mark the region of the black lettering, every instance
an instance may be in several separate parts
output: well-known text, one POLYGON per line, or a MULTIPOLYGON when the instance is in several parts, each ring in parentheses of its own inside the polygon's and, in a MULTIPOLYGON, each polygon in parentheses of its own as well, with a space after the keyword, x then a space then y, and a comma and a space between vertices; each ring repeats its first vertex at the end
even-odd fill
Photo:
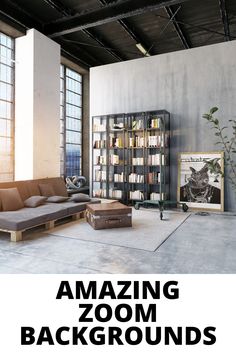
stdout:
POLYGON ((161 339, 161 327, 156 327, 155 330, 155 339, 150 338, 152 337, 152 327, 146 327, 146 342, 151 345, 158 345, 160 343, 161 339))
POLYGON ((109 281, 104 281, 100 292, 99 299, 104 299, 105 296, 109 296, 112 299, 116 299, 116 296, 111 282, 109 281))
POLYGON ((78 341, 80 341, 82 345, 88 345, 88 344, 85 338, 84 339, 84 334, 88 327, 82 327, 79 331, 79 328, 77 327, 73 327, 72 330, 73 345, 78 345, 78 341))
POLYGON ((150 293, 153 299, 160 299, 160 282, 158 281, 155 282, 155 290, 152 285, 149 281, 143 281, 143 299, 147 299, 148 297, 148 292, 150 293))
POLYGON ((136 304, 135 309, 136 307, 135 316, 135 321, 138 322, 147 322, 151 321, 152 322, 156 322, 157 318, 156 310, 156 306, 157 305, 153 304, 148 305, 148 308, 146 314, 144 308, 142 304, 136 304))
POLYGON ((177 286, 178 284, 178 282, 176 281, 169 281, 165 283, 163 287, 163 292, 164 296, 168 299, 178 299, 179 297, 179 289, 174 287, 173 289, 172 286, 177 286))
POLYGON ((97 285, 96 281, 90 281, 88 285, 87 289, 85 289, 84 284, 82 281, 76 281, 76 299, 87 299, 91 298, 92 299, 96 299, 97 295, 97 289, 96 285, 97 285), (81 295, 82 293, 82 297, 81 295))
POLYGON ((165 344, 168 345, 170 344, 170 338, 172 339, 175 345, 182 345, 182 327, 177 327, 177 336, 172 327, 165 327, 165 344))
POLYGON ((56 332, 56 340, 58 344, 63 345, 68 345, 70 344, 69 340, 62 340, 62 332, 69 332, 70 330, 70 328, 68 327, 60 327, 56 332))
POLYGON ((56 298, 56 299, 60 299, 64 296, 69 298, 67 299, 73 299, 73 294, 71 290, 70 285, 68 281, 61 281, 58 292, 56 298))
POLYGON ((92 328, 89 335, 91 343, 97 345, 104 345, 105 343, 105 335, 101 333, 100 334, 98 333, 99 331, 102 332, 104 331, 104 327, 95 327, 93 328, 92 328))
POLYGON ((88 318, 87 317, 88 313, 90 312, 93 307, 93 305, 91 304, 79 304, 79 308, 84 309, 83 313, 81 314, 79 318, 79 322, 93 322, 93 318, 92 317, 88 318))
POLYGON ((95 318, 100 322, 107 322, 111 320, 112 316, 112 310, 110 306, 106 304, 102 304, 97 306, 96 305, 95 312, 95 318), (101 315, 101 312, 104 308, 106 312, 106 314, 103 318, 101 315))
POLYGON ((216 328, 214 327, 206 327, 203 332, 206 337, 210 339, 209 341, 208 339, 208 341, 204 339, 203 342, 206 345, 212 345, 216 343, 216 336, 210 332, 215 332, 216 328))
POLYGON ((122 332, 121 328, 117 327, 109 327, 109 331, 108 342, 109 345, 114 345, 114 342, 115 340, 118 345, 122 345, 124 344, 120 338, 121 334, 122 336, 122 332))
POLYGON ((141 343, 143 336, 142 330, 140 328, 136 327, 130 327, 126 330, 125 334, 125 338, 127 343, 131 345, 137 345, 141 343), (133 336, 132 333, 136 334, 136 339, 130 338, 133 336))
POLYGON ((199 343, 201 339, 201 332, 198 328, 194 327, 186 327, 186 345, 195 345, 199 343), (194 334, 194 338, 193 336, 194 334))
POLYGON ((132 309, 130 305, 124 304, 119 304, 121 305, 117 305, 115 309, 115 317, 118 321, 122 322, 126 322, 130 321, 130 320, 132 317, 132 309), (121 314, 121 312, 124 308, 126 311, 126 316, 122 317, 121 314))
POLYGON ((117 297, 117 299, 130 299, 132 298, 131 295, 127 295, 126 293, 129 288, 130 288, 131 282, 132 281, 118 281, 118 285, 124 286, 123 287, 120 291, 117 297))
POLYGON ((21 345, 30 345, 34 344, 35 340, 34 334, 35 332, 34 328, 30 327, 21 327, 21 345))
POLYGON ((36 343, 36 345, 42 345, 43 342, 47 342, 50 345, 54 345, 54 343, 49 327, 42 327, 39 334, 38 339, 36 343))

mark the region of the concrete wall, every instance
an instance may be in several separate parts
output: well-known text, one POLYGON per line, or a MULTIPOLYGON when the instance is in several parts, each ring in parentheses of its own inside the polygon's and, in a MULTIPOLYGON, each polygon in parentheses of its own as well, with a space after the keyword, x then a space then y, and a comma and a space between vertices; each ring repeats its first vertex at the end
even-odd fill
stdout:
POLYGON ((37 31, 33 29, 28 31, 26 36, 16 39, 16 73, 15 104, 15 180, 60 176, 60 46, 56 43, 37 31))
MULTIPOLYGON (((177 181, 177 152, 212 151, 217 150, 213 133, 208 129, 206 121, 201 118, 202 114, 208 111, 211 106, 219 106, 222 124, 227 124, 228 119, 235 119, 236 77, 236 41, 214 45, 208 46, 135 60, 93 68, 90 71, 90 116, 114 113, 142 111, 148 110, 165 109, 171 112, 172 141, 171 146, 171 198, 176 199, 177 181)), ((234 193, 226 181, 225 190, 225 210, 236 210, 236 202, 234 193)))

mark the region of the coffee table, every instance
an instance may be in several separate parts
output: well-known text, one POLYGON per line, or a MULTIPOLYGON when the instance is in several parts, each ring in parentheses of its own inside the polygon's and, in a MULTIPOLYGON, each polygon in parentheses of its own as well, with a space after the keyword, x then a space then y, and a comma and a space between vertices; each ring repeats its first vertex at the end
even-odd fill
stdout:
POLYGON ((112 203, 90 204, 87 205, 86 212, 86 219, 89 224, 96 230, 101 229, 105 229, 125 227, 132 227, 132 208, 124 205, 119 202, 114 202, 112 203))

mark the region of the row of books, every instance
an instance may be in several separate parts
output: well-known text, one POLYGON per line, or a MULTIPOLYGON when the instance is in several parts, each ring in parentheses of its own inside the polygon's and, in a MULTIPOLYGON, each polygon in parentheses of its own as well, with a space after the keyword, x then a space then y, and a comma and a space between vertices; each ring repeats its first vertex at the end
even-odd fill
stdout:
POLYGON ((95 164, 98 165, 106 165, 106 156, 95 156, 95 164))
POLYGON ((164 193, 159 194, 161 193, 152 192, 154 193, 150 193, 150 200, 159 200, 157 201, 161 200, 161 196, 162 196, 162 200, 164 200, 164 193))
POLYGON ((163 147, 164 145, 164 140, 162 136, 160 135, 157 135, 153 136, 148 136, 148 147, 163 147))
POLYGON ((111 188, 109 190, 109 198, 122 199, 122 190, 115 190, 111 188))
POLYGON ((93 190, 93 197, 102 198, 106 198, 106 189, 96 189, 98 190, 93 190))
POLYGON ((144 129, 144 123, 143 119, 139 119, 141 120, 134 120, 132 123, 132 129, 139 130, 144 129))
POLYGON ((111 136, 109 140, 109 147, 114 147, 121 148, 123 147, 123 143, 121 138, 119 137, 113 137, 111 136))
POLYGON ((132 183, 144 183, 144 175, 137 174, 135 173, 131 173, 129 176, 129 182, 132 183))
POLYGON ((99 182, 103 181, 101 182, 105 182, 107 178, 107 176, 106 171, 95 170, 95 181, 99 182))
POLYGON ((141 191, 137 190, 135 191, 131 191, 129 192, 129 196, 131 200, 144 200, 144 193, 141 191))
POLYGON ((160 119, 158 118, 153 118, 151 119, 150 119, 149 123, 149 127, 152 128, 159 129, 160 127, 160 119))
MULTIPOLYGON (((151 154, 149 155, 148 156, 148 162, 147 160, 148 165, 152 166, 159 165, 160 165, 161 159, 160 160, 160 154, 151 154)), ((163 155, 161 155, 162 157, 162 165, 166 164, 165 163, 165 156, 163 155)))
POLYGON ((119 174, 114 174, 114 182, 124 182, 124 173, 123 172, 119 174))
POLYGON ((129 147, 145 147, 146 143, 145 145, 145 138, 143 137, 137 136, 133 136, 135 137, 130 137, 129 140, 129 147))
POLYGON ((96 148, 100 148, 98 149, 102 148, 106 148, 106 140, 95 140, 94 143, 93 147, 96 148))

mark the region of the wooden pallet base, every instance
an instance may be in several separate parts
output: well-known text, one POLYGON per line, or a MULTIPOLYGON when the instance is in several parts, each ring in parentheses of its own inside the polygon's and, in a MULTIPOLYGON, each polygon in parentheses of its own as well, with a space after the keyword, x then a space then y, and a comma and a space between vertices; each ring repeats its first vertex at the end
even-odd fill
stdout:
MULTIPOLYGON (((10 233, 10 238, 11 242, 17 242, 22 241, 22 235, 24 231, 29 230, 27 229, 16 231, 8 230, 4 229, 0 229, 0 231, 8 233, 10 233)), ((57 220, 52 220, 42 224, 35 225, 32 227, 31 228, 43 225, 45 225, 45 230, 49 230, 53 228, 54 228, 55 224, 56 221, 60 219, 55 219, 57 220)), ((80 219, 84 217, 84 212, 81 212, 71 215, 73 220, 75 221, 80 219)))

